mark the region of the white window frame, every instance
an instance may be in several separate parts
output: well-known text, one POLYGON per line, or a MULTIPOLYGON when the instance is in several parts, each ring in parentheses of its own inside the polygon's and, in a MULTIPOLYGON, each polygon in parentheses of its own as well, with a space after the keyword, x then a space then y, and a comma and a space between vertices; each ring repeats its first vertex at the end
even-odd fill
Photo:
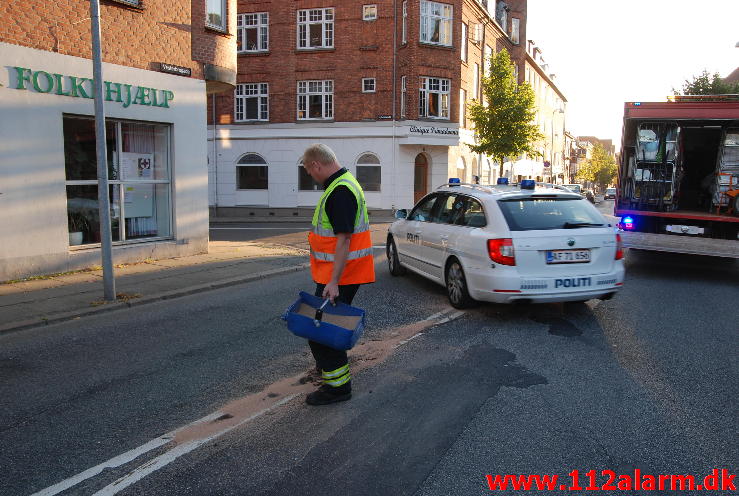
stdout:
POLYGON ((257 13, 251 13, 239 14, 237 17, 237 47, 241 47, 237 53, 252 53, 267 52, 269 49, 269 13, 265 12, 259 12, 257 13), (257 45, 256 49, 250 49, 245 46, 246 42, 246 32, 251 29, 256 29, 257 35, 257 45))
POLYGON ((512 18, 511 23, 511 39, 512 43, 518 45, 520 42, 520 18, 512 18))
POLYGON ((460 88, 460 93, 459 100, 460 98, 459 107, 459 123, 461 128, 466 128, 466 90, 460 88))
POLYGON ((329 8, 309 9, 302 9, 297 11, 297 48, 301 50, 326 49, 334 48, 334 8, 330 7, 329 8), (321 25, 321 41, 320 45, 310 45, 310 27, 313 25, 321 25))
POLYGON ((400 118, 402 119, 406 118, 407 91, 407 76, 401 76, 401 89, 400 112, 400 118))
POLYGON ((372 21, 378 19, 377 4, 367 4, 363 6, 363 17, 362 17, 364 21, 372 21))
POLYGON ((374 78, 362 78, 362 93, 375 93, 376 91, 376 79, 374 78))
POLYGON ((407 21, 408 13, 407 4, 407 0, 404 0, 402 3, 402 44, 407 44, 407 21))
POLYGON ((227 0, 213 0, 220 3, 221 11, 221 24, 212 23, 209 19, 209 8, 208 4, 211 0, 206 0, 205 23, 208 27, 223 31, 227 31, 227 0))
POLYGON ((461 39, 460 44, 461 42, 460 55, 462 62, 467 62, 468 53, 467 48, 468 29, 468 25, 462 22, 461 27, 461 39))
POLYGON ((427 44, 453 47, 452 30, 453 32, 453 5, 428 0, 421 0, 420 5, 420 41, 427 44), (432 41, 432 27, 437 21, 439 25, 438 41, 432 41))
POLYGON ((297 120, 328 120, 333 119, 333 98, 334 80, 306 80, 297 82, 297 120), (321 100, 321 117, 309 117, 310 105, 310 96, 320 96, 321 100), (303 111, 303 116, 300 115, 303 111))
POLYGON ((238 83, 234 91, 234 118, 235 122, 269 121, 269 87, 268 83, 238 83), (257 108, 258 118, 246 118, 246 100, 253 98, 257 99, 257 108))
POLYGON ((477 101, 480 97, 479 93, 480 85, 480 65, 475 62, 473 73, 473 93, 472 98, 477 101))
POLYGON ((421 77, 421 85, 419 89, 419 117, 429 118, 430 119, 449 120, 449 113, 451 94, 451 80, 446 78, 426 77, 421 77), (438 111, 439 115, 429 115, 429 103, 431 95, 438 95, 438 111))

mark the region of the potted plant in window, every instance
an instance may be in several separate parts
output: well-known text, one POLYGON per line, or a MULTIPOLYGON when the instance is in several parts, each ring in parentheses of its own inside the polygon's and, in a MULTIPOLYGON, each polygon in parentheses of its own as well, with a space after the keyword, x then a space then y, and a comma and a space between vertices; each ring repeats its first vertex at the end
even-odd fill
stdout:
POLYGON ((68 212, 69 245, 72 246, 81 245, 83 241, 84 231, 88 230, 90 226, 86 216, 79 212, 68 212))

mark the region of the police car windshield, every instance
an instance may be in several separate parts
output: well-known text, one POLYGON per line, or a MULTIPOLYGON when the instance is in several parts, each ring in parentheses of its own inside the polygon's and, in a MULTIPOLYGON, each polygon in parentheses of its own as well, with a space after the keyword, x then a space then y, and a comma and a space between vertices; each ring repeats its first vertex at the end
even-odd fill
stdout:
POLYGON ((605 225, 602 216, 596 211, 582 198, 553 197, 547 198, 528 197, 511 199, 499 200, 498 203, 510 229, 515 231, 564 229, 571 229, 575 227, 600 227, 605 225))

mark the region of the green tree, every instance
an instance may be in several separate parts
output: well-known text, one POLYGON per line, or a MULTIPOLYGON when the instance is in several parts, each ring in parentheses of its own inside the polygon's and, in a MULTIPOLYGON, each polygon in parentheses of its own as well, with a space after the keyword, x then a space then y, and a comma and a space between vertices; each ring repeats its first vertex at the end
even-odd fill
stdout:
POLYGON ((487 154, 500 163, 500 174, 502 177, 504 157, 516 157, 524 153, 534 156, 540 155, 533 145, 543 138, 537 125, 533 123, 536 112, 534 92, 528 83, 518 84, 515 78, 512 63, 507 50, 502 50, 492 58, 489 74, 482 77, 482 90, 486 104, 475 100, 468 106, 471 120, 474 124, 478 145, 468 145, 473 152, 487 154))
POLYGON ((692 81, 685 80, 681 91, 673 88, 674 95, 711 95, 739 93, 739 83, 728 83, 723 80, 717 72, 711 76, 705 68, 700 75, 694 77, 692 81))
POLYGON ((614 157, 609 154, 601 144, 595 144, 592 157, 581 164, 579 164, 576 179, 582 181, 586 181, 596 183, 603 189, 614 182, 617 174, 617 166, 614 157))

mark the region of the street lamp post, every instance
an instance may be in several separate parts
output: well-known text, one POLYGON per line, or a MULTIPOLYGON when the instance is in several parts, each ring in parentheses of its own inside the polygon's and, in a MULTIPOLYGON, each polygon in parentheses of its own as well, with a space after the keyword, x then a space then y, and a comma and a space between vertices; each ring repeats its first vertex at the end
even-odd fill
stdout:
POLYGON ((104 297, 106 301, 116 301, 115 284, 112 261, 112 243, 108 179, 104 100, 103 99, 103 82, 101 44, 100 13, 99 0, 92 0, 90 4, 92 44, 94 101, 96 132, 96 145, 99 212, 101 240, 101 254, 103 271, 104 297))

